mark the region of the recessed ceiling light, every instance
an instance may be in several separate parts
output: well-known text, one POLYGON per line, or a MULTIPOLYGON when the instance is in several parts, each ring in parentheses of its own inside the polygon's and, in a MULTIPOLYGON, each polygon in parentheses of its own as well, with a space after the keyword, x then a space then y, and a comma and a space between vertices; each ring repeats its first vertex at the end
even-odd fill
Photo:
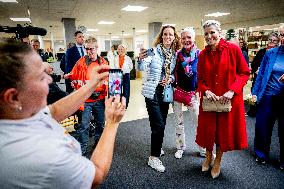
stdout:
POLYGON ((148 31, 146 30, 138 30, 135 32, 140 33, 146 33, 148 31))
POLYGON ((218 17, 228 15, 231 13, 227 13, 215 12, 217 13, 213 13, 205 15, 205 16, 210 17, 218 17))
POLYGON ((30 22, 31 21, 30 18, 9 18, 13 21, 21 21, 30 22))
POLYGON ((9 2, 14 3, 19 3, 15 0, 0 0, 0 2, 8 2, 11 3, 9 2))
POLYGON ((119 39, 119 36, 111 36, 112 39, 119 39))
POLYGON ((177 25, 175 24, 164 24, 161 26, 171 26, 175 27, 177 25))
POLYGON ((262 27, 258 26, 254 27, 257 28, 258 28, 258 29, 262 27))
POLYGON ((140 12, 148 8, 148 7, 139 6, 135 6, 127 5, 127 6, 121 9, 121 10, 128 11, 136 12, 140 12))
POLYGON ((98 23, 98 24, 105 25, 110 25, 116 23, 112 21, 101 21, 99 22, 98 23))
POLYGON ((100 30, 96 29, 90 29, 92 28, 86 30, 89 32, 96 32, 100 30))

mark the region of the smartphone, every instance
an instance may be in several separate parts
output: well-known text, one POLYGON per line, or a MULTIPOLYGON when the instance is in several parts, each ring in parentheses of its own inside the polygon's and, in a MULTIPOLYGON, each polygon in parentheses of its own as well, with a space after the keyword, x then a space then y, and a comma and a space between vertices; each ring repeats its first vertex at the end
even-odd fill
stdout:
POLYGON ((154 56, 155 55, 154 50, 153 48, 149 48, 151 49, 147 49, 146 52, 147 56, 154 56))
POLYGON ((123 74, 121 69, 110 69, 109 72, 108 90, 108 97, 116 96, 117 94, 121 95, 122 93, 122 86, 123 78, 123 74))

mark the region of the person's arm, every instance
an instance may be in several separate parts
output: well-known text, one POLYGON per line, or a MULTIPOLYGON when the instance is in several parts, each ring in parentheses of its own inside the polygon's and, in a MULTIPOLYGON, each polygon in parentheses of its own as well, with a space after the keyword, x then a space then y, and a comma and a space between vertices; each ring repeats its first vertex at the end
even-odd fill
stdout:
POLYGON ((131 59, 128 55, 127 58, 129 70, 130 72, 133 68, 133 64, 131 59))
POLYGON ((148 50, 141 48, 140 50, 139 57, 137 63, 137 67, 139 71, 144 71, 148 70, 149 65, 151 64, 152 60, 151 56, 148 56, 146 51, 148 50))
POLYGON ((256 96, 258 96, 258 93, 261 87, 261 85, 265 70, 267 64, 269 60, 269 54, 267 54, 271 51, 267 51, 264 56, 260 65, 258 74, 257 75, 257 76, 254 86, 252 90, 252 94, 256 96))
POLYGON ((235 80, 229 88, 229 91, 233 91, 235 94, 239 94, 243 92, 243 88, 247 82, 249 78, 250 74, 250 71, 246 61, 240 49, 241 48, 233 48, 235 49, 230 49, 236 51, 234 52, 236 61, 236 78, 235 80))
POLYGON ((102 183, 105 179, 109 171, 112 162, 113 154, 115 139, 119 123, 125 113, 126 101, 124 97, 123 96, 121 104, 120 102, 120 96, 115 96, 117 97, 112 97, 106 100, 105 105, 106 106, 105 111, 106 123, 104 129, 104 130, 96 147, 92 155, 90 160, 93 162, 96 168, 96 173, 93 182, 93 186, 97 186, 102 183))
POLYGON ((50 111, 52 115, 53 118, 58 121, 62 121, 63 120, 78 110, 83 103, 88 99, 99 83, 108 77, 109 71, 108 73, 109 67, 108 65, 102 65, 97 67, 92 71, 90 79, 88 83, 69 95, 50 105, 49 104, 50 111))

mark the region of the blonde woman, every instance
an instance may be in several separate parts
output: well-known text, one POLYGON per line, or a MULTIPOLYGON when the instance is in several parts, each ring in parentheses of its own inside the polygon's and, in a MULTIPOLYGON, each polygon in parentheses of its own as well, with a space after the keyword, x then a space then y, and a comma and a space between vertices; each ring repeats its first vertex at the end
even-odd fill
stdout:
POLYGON ((133 64, 131 59, 130 57, 126 55, 126 45, 124 44, 120 44, 117 50, 118 56, 115 57, 115 66, 117 69, 121 69, 123 72, 123 95, 126 99, 126 109, 128 106, 130 95, 130 73, 133 68, 133 64))

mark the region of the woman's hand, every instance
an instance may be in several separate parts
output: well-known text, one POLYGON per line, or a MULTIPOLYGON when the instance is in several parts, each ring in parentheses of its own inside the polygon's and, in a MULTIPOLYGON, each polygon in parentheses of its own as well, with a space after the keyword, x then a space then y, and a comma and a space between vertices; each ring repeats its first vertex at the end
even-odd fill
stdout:
POLYGON ((213 101, 218 101, 219 99, 219 97, 209 90, 207 90, 206 89, 205 94, 207 98, 208 99, 212 101, 215 100, 213 101))
POLYGON ((105 101, 105 111, 106 123, 109 124, 118 124, 121 120, 125 112, 126 102, 125 96, 124 98, 123 96, 120 103, 120 96, 118 95, 114 96, 116 97, 111 97, 105 101))
POLYGON ((147 50, 143 48, 140 48, 139 59, 141 60, 147 57, 147 50))
POLYGON ((279 79, 280 82, 284 82, 284 74, 282 74, 282 75, 279 79))
POLYGON ((65 79, 69 79, 72 74, 70 73, 63 75, 64 80, 65 79))
POLYGON ((252 95, 251 101, 255 103, 256 101, 257 103, 257 96, 256 95, 252 95))
POLYGON ((158 83, 161 84, 159 85, 166 86, 168 84, 166 79, 164 79, 158 83))
POLYGON ((233 97, 234 95, 234 91, 231 90, 229 91, 224 94, 223 93, 223 97, 222 95, 219 99, 221 103, 221 104, 225 104, 229 102, 233 97))

